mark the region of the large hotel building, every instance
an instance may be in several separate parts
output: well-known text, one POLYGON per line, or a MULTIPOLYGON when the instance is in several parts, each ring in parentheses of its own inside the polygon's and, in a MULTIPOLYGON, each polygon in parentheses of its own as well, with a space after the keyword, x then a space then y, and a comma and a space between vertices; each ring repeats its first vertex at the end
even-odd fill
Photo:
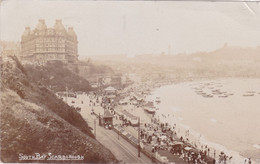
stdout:
POLYGON ((57 20, 53 28, 47 28, 44 20, 40 19, 38 24, 34 30, 31 30, 30 27, 26 27, 21 39, 21 60, 39 64, 44 64, 49 61, 62 61, 66 63, 75 63, 78 59, 78 45, 77 36, 74 31, 72 27, 69 27, 67 31, 63 25, 61 20, 57 20))

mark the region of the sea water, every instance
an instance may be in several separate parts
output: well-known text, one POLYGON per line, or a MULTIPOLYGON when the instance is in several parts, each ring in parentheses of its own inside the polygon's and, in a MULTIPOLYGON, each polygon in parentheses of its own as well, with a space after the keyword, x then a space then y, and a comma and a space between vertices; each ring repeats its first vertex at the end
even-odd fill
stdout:
POLYGON ((156 114, 156 117, 160 118, 160 122, 167 122, 172 125, 177 124, 176 130, 178 135, 185 137, 187 130, 189 130, 189 139, 197 145, 207 145, 212 148, 211 155, 212 156, 213 150, 216 150, 216 159, 219 151, 224 151, 229 156, 233 156, 234 163, 243 162, 245 158, 251 157, 256 163, 260 163, 260 79, 235 79, 204 80, 203 81, 187 82, 171 85, 163 86, 154 90, 153 94, 147 99, 155 100, 155 97, 160 97, 161 103, 157 104, 159 109, 156 114))

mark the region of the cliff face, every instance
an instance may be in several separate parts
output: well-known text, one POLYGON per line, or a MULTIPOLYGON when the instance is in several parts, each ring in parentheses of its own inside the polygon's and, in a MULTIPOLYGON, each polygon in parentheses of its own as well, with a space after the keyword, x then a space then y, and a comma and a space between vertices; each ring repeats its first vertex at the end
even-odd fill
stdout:
POLYGON ((57 98, 52 92, 43 86, 39 86, 29 78, 26 71, 15 58, 8 63, 2 63, 1 67, 1 161, 6 162, 83 162, 94 163, 98 162, 103 163, 112 162, 116 162, 116 160, 112 153, 97 141, 96 141, 87 124, 80 114, 57 98), (81 155, 84 159, 76 161, 72 160, 43 161, 37 160, 30 161, 24 160, 18 160, 24 155, 35 155, 35 152, 46 156, 46 160, 51 155, 81 155))

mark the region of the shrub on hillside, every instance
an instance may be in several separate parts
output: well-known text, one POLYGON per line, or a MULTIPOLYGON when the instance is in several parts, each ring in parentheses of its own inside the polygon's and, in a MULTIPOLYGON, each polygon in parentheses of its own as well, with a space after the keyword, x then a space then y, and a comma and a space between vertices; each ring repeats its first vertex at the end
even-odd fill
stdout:
POLYGON ((32 80, 36 82, 40 83, 47 87, 50 87, 52 90, 57 91, 66 91, 66 87, 70 90, 87 92, 91 90, 93 90, 92 89, 88 81, 82 78, 75 73, 68 69, 67 65, 61 62, 53 62, 51 63, 47 63, 46 65, 42 66, 26 65, 25 68, 29 75, 32 80))

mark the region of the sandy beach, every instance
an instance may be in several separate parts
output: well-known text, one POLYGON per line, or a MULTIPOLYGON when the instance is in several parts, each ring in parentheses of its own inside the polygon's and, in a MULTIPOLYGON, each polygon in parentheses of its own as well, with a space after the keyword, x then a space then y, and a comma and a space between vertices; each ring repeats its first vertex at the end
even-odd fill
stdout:
POLYGON ((157 113, 157 117, 159 117, 162 122, 167 122, 172 124, 176 123, 178 126, 179 134, 184 135, 185 130, 189 129, 190 135, 194 142, 206 144, 218 151, 224 151, 228 154, 233 156, 240 162, 247 157, 252 157, 258 164, 260 161, 260 151, 259 147, 260 141, 259 139, 260 125, 259 119, 260 113, 259 109, 260 105, 260 79, 222 79, 218 80, 213 80, 181 83, 173 85, 164 86, 154 90, 153 94, 146 99, 153 100, 157 97, 161 97, 161 103, 157 105, 160 109, 157 113), (197 93, 196 90, 200 90, 207 95, 212 95, 212 97, 207 97, 197 93), (220 93, 216 93, 218 89, 220 93), (210 126, 205 126, 206 124, 210 126))

